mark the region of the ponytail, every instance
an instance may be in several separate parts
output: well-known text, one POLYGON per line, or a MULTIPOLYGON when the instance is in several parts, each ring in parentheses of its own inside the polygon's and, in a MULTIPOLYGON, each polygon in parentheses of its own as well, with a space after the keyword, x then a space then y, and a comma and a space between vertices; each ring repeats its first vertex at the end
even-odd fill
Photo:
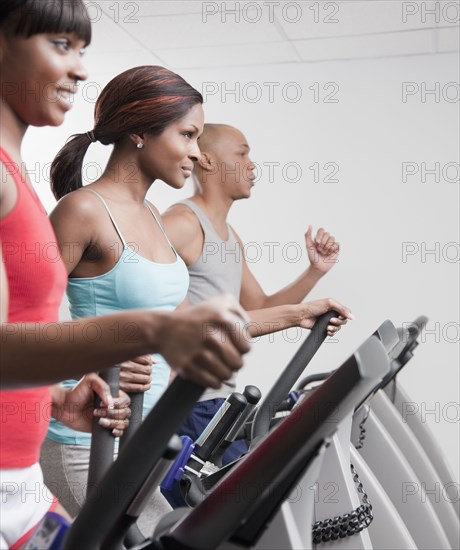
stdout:
POLYGON ((77 134, 71 137, 69 141, 63 146, 56 156, 51 165, 50 174, 52 191, 56 199, 58 200, 67 194, 80 188, 83 186, 82 177, 82 173, 83 161, 88 148, 93 141, 89 135, 91 132, 83 134, 77 134))

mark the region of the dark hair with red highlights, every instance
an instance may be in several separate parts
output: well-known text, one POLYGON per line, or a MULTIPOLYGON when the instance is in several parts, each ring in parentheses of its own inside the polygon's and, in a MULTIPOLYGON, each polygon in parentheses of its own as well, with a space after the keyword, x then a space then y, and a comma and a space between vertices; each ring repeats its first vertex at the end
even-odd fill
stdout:
POLYGON ((91 41, 91 24, 87 10, 83 0, 0 0, 0 29, 8 33, 28 38, 34 35, 44 33, 74 33, 88 45, 91 41))
POLYGON ((90 139, 89 133, 74 135, 58 153, 51 166, 51 184, 54 195, 58 199, 70 192, 82 187, 82 178, 81 174, 84 156, 93 139, 99 141, 104 145, 115 144, 130 134, 140 134, 159 135, 172 123, 181 118, 195 105, 203 102, 202 95, 178 75, 163 67, 157 66, 141 66, 126 71, 117 76, 108 83, 100 94, 95 106, 95 125, 90 139))

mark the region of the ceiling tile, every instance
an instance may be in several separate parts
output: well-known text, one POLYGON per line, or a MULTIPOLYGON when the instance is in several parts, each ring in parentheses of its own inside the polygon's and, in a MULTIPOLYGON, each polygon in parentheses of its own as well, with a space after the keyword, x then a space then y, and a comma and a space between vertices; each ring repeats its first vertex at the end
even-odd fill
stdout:
POLYGON ((295 62, 300 60, 294 49, 289 42, 274 43, 237 45, 209 48, 197 48, 162 50, 157 50, 158 55, 171 67, 177 70, 187 68, 215 67, 234 66, 243 66, 261 64, 295 62))
POLYGON ((139 49, 140 43, 101 11, 90 11, 89 14, 92 20, 92 40, 90 50, 98 53, 105 52, 122 52, 129 50, 139 49))
POLYGON ((203 18, 201 13, 185 15, 149 17, 139 18, 139 23, 130 23, 120 22, 119 25, 143 44, 146 48, 153 49, 162 48, 164 49, 229 45, 282 41, 284 38, 277 25, 262 20, 256 23, 252 23, 241 17, 238 21, 237 16, 230 17, 223 21, 220 17, 209 17, 203 18))
POLYGON ((448 21, 455 21, 455 13, 446 9, 452 2, 445 4, 427 1, 419 4, 400 0, 368 0, 304 1, 277 3, 247 1, 233 2, 220 2, 145 0, 98 0, 88 2, 94 29, 93 42, 85 60, 91 75, 113 75, 138 64, 159 64, 174 68, 190 68, 246 65, 371 57, 454 51, 458 51, 459 29, 448 21), (428 11, 436 6, 440 10, 438 19, 428 11), (292 40, 292 45, 285 39, 288 35, 292 40), (300 17, 296 23, 288 22, 300 17))
POLYGON ((350 59, 408 55, 432 53, 433 49, 433 35, 432 30, 421 30, 407 32, 389 33, 378 35, 318 39, 295 41, 294 43, 303 61, 316 61, 336 59, 350 59))
POLYGON ((437 52, 455 52, 460 50, 460 30, 457 26, 457 28, 440 28, 436 30, 437 36, 437 52))
POLYGON ((445 21, 445 17, 453 19, 453 13, 443 11, 439 2, 423 1, 424 8, 419 7, 416 2, 407 2, 399 0, 341 0, 322 2, 286 2, 284 7, 274 13, 288 38, 295 39, 366 34, 385 32, 432 28, 437 26, 437 22, 445 21), (429 13, 430 8, 438 11, 433 14, 429 13), (295 9, 294 5, 300 6, 295 9))
MULTIPOLYGON (((181 15, 195 13, 202 13, 204 2, 196 0, 139 0, 135 2, 138 5, 137 15, 141 17, 150 16, 181 15)), ((133 8, 125 5, 122 10, 126 13, 133 8)), ((124 0, 122 4, 133 4, 134 2, 130 2, 124 0)))

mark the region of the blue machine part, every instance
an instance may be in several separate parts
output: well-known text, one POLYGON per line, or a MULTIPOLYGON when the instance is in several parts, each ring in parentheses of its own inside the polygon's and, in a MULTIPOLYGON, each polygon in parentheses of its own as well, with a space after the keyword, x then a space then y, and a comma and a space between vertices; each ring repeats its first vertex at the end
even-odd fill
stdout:
POLYGON ((190 437, 186 436, 180 436, 183 445, 181 451, 171 466, 163 480, 160 486, 161 492, 173 508, 183 507, 185 503, 180 490, 180 481, 182 478, 185 470, 184 469, 194 451, 195 447, 194 443, 190 437))
POLYGON ((43 518, 28 541, 22 546, 23 550, 59 550, 62 548, 62 544, 65 534, 70 527, 70 523, 60 515, 54 512, 48 512, 43 518))

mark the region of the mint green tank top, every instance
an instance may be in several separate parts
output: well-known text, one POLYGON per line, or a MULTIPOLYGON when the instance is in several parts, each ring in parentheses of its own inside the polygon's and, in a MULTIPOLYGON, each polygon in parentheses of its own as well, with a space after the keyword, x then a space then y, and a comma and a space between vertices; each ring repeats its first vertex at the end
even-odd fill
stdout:
MULTIPOLYGON (((123 245, 123 251, 115 266, 105 274, 94 277, 82 278, 69 278, 67 290, 71 316, 75 319, 92 316, 98 316, 129 309, 151 309, 165 311, 172 311, 186 298, 189 284, 189 277, 186 265, 175 251, 149 204, 145 202, 155 221, 159 226, 176 256, 176 262, 166 264, 153 262, 136 253, 126 242, 115 221, 105 200, 95 190, 87 189, 97 195, 104 206, 123 245)), ((144 403, 143 412, 144 418, 165 390, 169 382, 170 368, 162 356, 154 353, 153 357, 156 362, 152 369, 152 384, 150 390, 144 393, 144 403)), ((58 443, 78 445, 90 445, 92 435, 70 429, 52 418, 47 436, 58 443)), ((76 384, 76 380, 67 380, 62 384, 68 388, 76 384)))

